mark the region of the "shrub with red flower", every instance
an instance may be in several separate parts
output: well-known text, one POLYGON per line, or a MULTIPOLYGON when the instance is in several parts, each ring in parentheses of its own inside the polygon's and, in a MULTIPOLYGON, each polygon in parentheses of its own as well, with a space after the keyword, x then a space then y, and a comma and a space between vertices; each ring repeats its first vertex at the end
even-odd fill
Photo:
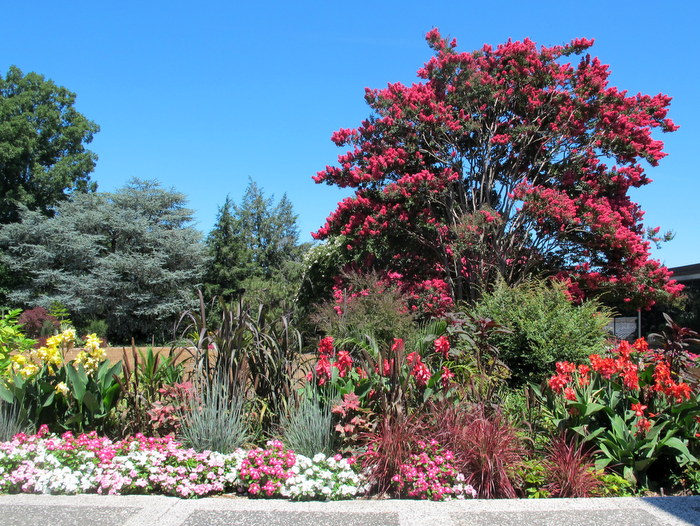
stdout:
POLYGON ((406 353, 406 342, 400 338, 394 338, 390 345, 382 346, 371 338, 366 341, 346 340, 336 342, 330 337, 323 338, 318 345, 319 356, 312 372, 307 375, 307 379, 321 386, 331 383, 342 393, 357 393, 360 404, 374 414, 380 414, 388 410, 388 405, 416 406, 425 402, 430 396, 447 394, 454 385, 453 379, 455 375, 445 360, 450 348, 448 337, 440 336, 422 345, 422 350, 416 350, 406 353))
POLYGON ((682 371, 674 372, 666 356, 659 352, 650 350, 647 342, 641 338, 632 345, 624 341, 603 356, 594 354, 589 357, 589 363, 577 365, 563 362, 556 363, 556 372, 547 382, 550 392, 547 401, 558 416, 559 426, 564 430, 574 430, 586 440, 592 440, 605 453, 600 464, 608 464, 622 470, 625 477, 631 480, 645 477, 649 468, 662 453, 672 453, 679 464, 694 460, 700 449, 698 438, 700 410, 698 386, 691 386, 681 376, 682 371))

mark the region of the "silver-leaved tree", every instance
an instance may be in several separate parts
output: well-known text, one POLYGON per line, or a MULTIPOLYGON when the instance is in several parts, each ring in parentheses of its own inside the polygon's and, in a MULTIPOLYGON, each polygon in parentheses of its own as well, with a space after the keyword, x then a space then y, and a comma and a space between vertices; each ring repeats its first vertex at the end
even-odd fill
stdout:
POLYGON ((205 256, 200 233, 192 225, 192 211, 185 207, 186 201, 184 194, 162 188, 157 182, 134 180, 114 193, 76 193, 69 200, 56 205, 54 217, 24 208, 20 213, 20 222, 4 225, 0 230, 0 245, 4 262, 9 268, 15 281, 7 297, 11 305, 24 307, 49 306, 58 301, 70 310, 74 322, 80 325, 94 319, 106 320, 111 338, 125 343, 131 337, 144 339, 168 337, 175 317, 191 304, 196 286, 201 280, 205 256))

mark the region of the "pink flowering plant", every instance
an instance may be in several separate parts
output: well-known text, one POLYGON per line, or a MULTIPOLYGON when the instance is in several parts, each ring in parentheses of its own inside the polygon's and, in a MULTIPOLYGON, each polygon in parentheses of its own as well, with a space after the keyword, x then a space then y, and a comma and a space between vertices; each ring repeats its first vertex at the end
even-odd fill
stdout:
POLYGON ((280 440, 267 441, 266 448, 258 448, 250 450, 242 461, 239 474, 242 486, 249 495, 254 497, 261 496, 270 497, 279 496, 282 488, 287 480, 291 478, 294 474, 291 468, 296 464, 296 457, 293 451, 286 449, 280 440))
POLYGON ((392 482, 401 497, 439 501, 455 499, 476 498, 477 494, 476 490, 470 485, 465 483, 465 476, 459 473, 453 464, 454 456, 452 452, 444 449, 434 440, 417 442, 418 451, 410 455, 409 459, 400 465, 399 472, 392 477, 392 482))
POLYGON ((321 498, 351 498, 364 491, 361 479, 347 460, 338 459, 309 459, 284 448, 279 442, 269 442, 266 449, 240 450, 225 454, 209 451, 198 452, 184 447, 171 437, 146 437, 140 434, 115 442, 94 432, 75 436, 69 431, 60 436, 49 432, 47 426, 42 426, 35 435, 18 434, 11 441, 0 443, 0 493, 29 493, 62 494, 92 493, 116 495, 123 494, 163 494, 186 498, 199 497, 227 492, 236 492, 258 497, 321 498))

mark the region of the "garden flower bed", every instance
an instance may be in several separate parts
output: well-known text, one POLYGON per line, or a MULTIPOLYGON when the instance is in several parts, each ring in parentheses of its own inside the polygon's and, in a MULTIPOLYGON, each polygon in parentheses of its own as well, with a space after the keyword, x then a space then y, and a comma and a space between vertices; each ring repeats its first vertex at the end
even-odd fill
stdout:
POLYGON ((77 436, 67 432, 61 436, 51 433, 44 425, 35 435, 18 434, 9 442, 0 443, 0 492, 9 493, 75 494, 80 493, 117 494, 162 494, 188 498, 231 492, 257 497, 288 497, 294 499, 347 499, 363 494, 365 489, 363 479, 353 468, 352 460, 320 454, 310 459, 284 448, 280 441, 269 441, 265 449, 237 450, 229 455, 207 451, 201 453, 183 447, 171 437, 156 438, 139 435, 129 439, 113 441, 94 432, 77 436))

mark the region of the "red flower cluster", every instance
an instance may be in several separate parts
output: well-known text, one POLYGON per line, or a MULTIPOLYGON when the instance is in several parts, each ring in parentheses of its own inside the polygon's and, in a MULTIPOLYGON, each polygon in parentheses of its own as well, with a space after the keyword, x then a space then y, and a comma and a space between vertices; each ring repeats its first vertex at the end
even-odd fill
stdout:
MULTIPOLYGON (((408 369, 398 373, 400 374, 410 374, 415 380, 415 384, 420 388, 426 387, 433 374, 430 367, 419 353, 415 351, 406 355, 404 360, 401 356, 405 350, 405 341, 400 338, 394 338, 391 348, 392 357, 385 357, 374 364, 374 371, 366 370, 361 367, 355 367, 354 360, 348 351, 335 349, 333 337, 325 337, 319 341, 318 348, 319 357, 314 367, 314 371, 307 374, 307 381, 312 381, 314 376, 318 385, 325 385, 332 377, 334 367, 338 372, 338 376, 344 378, 356 371, 360 380, 365 380, 369 378, 369 374, 375 374, 386 377, 390 376, 398 363, 407 365, 408 369)), ((434 354, 440 358, 435 370, 441 369, 440 378, 440 385, 445 389, 449 389, 453 383, 454 373, 446 366, 442 365, 442 360, 448 356, 451 344, 446 336, 440 336, 433 342, 434 354)))
POLYGON ((609 380, 612 376, 617 375, 622 381, 624 387, 630 390, 639 390, 638 365, 631 360, 632 348, 627 341, 623 341, 613 350, 614 356, 601 358, 598 354, 594 354, 589 357, 592 369, 597 372, 604 378, 609 380))
POLYGON ((594 41, 579 38, 563 46, 541 47, 527 39, 464 53, 433 29, 426 37, 435 54, 417 73, 422 80, 409 86, 397 83, 382 89, 366 89, 365 99, 374 113, 358 127, 334 132, 332 141, 349 149, 338 157, 337 166, 327 166, 314 177, 315 182, 354 188, 356 194, 343 200, 314 236, 320 239, 343 236, 345 261, 357 261, 371 253, 373 266, 399 278, 402 291, 417 295, 428 313, 470 296, 482 284, 495 280, 494 268, 510 282, 524 276, 549 255, 541 249, 568 251, 567 265, 551 269, 569 284, 572 296, 601 291, 642 307, 678 294, 682 286, 672 279, 670 271, 651 257, 640 207, 630 199, 629 190, 649 184, 642 161, 654 166, 666 155, 654 131, 672 132, 678 128, 667 116, 670 96, 633 94, 609 85, 610 69, 586 51, 594 41), (492 196, 501 186, 513 189, 494 204, 492 196), (476 164, 488 163, 494 170, 468 170, 476 164), (582 55, 576 64, 569 61, 575 54, 582 55), (605 261, 605 269, 595 261, 605 261))
POLYGON ((667 396, 674 399, 678 404, 690 398, 692 391, 689 385, 684 382, 676 382, 672 377, 670 366, 662 354, 654 353, 653 358, 656 363, 653 375, 654 383, 652 390, 663 393, 667 396))
MULTIPOLYGON (((345 377, 349 371, 353 369, 353 360, 348 351, 338 351, 335 361, 331 363, 330 359, 334 352, 334 340, 331 336, 321 339, 318 345, 318 351, 320 356, 315 368, 316 377, 319 385, 325 384, 331 377, 331 368, 334 367, 338 370, 340 377, 345 377)), ((310 372, 306 379, 311 380, 312 376, 310 372)))
POLYGON ((441 355, 446 359, 448 358, 450 347, 450 342, 446 336, 441 336, 434 341, 434 347, 436 352, 441 355))
MULTIPOLYGON (((576 376, 580 387, 589 384, 591 371, 598 373, 601 377, 607 380, 621 380, 622 385, 631 392, 640 390, 638 371, 653 367, 652 377, 655 382, 650 387, 652 391, 662 393, 677 403, 690 399, 692 392, 691 386, 684 382, 679 382, 673 379, 669 363, 663 355, 658 353, 651 354, 651 362, 645 361, 649 355, 648 343, 643 339, 639 339, 632 345, 623 340, 607 357, 596 354, 589 355, 590 367, 584 364, 578 365, 568 362, 556 362, 556 374, 549 378, 548 385, 556 393, 564 392, 567 399, 574 400, 573 391, 565 391, 576 376)), ((633 407, 638 417, 640 411, 638 403, 637 408, 633 407)), ((647 406, 641 406, 643 410, 647 406)))
POLYGON ((418 386, 424 387, 430 379, 431 373, 427 365, 423 363, 421 356, 416 352, 411 352, 406 358, 408 364, 412 367, 411 374, 415 379, 418 386))

